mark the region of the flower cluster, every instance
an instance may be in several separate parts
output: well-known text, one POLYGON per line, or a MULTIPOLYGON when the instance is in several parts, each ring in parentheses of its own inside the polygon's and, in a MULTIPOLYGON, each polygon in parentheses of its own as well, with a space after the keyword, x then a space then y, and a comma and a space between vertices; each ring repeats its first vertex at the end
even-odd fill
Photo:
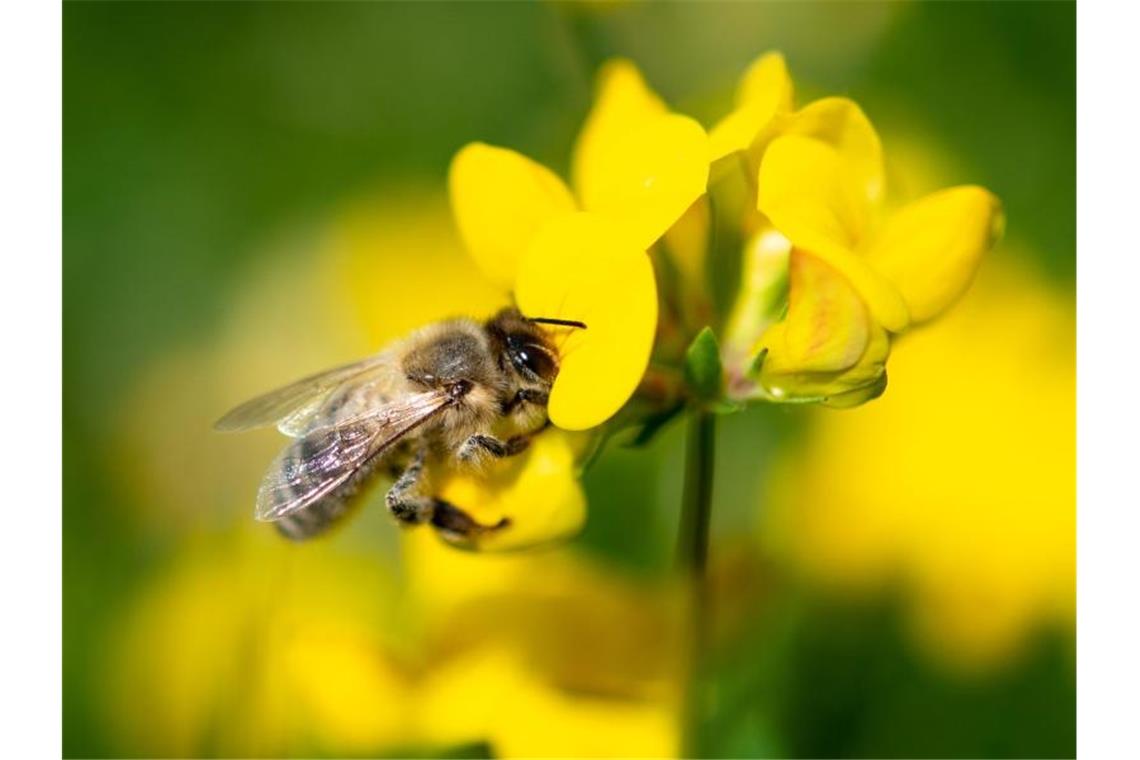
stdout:
MULTIPOLYGON (((597 98, 574 147, 570 185, 542 165, 512 150, 474 142, 458 151, 448 180, 453 213, 467 250, 481 269, 526 315, 584 322, 589 328, 556 334, 562 364, 549 400, 549 419, 560 432, 598 429, 635 397, 644 402, 631 422, 641 423, 694 404, 729 411, 746 402, 817 402, 846 408, 879 396, 886 387, 886 363, 893 338, 938 316, 965 291, 982 256, 1000 234, 1002 219, 999 201, 981 186, 952 187, 887 212, 883 153, 878 135, 857 103, 830 96, 795 109, 792 82, 781 54, 761 55, 741 79, 734 108, 707 133, 695 120, 671 111, 628 60, 611 61, 600 72, 597 98), (713 277, 710 240, 741 242, 742 273, 731 309, 720 319, 707 284, 713 277)), ((565 439, 538 446, 519 463, 502 464, 505 481, 456 474, 449 483, 454 495, 474 497, 488 517, 503 516, 542 527, 488 539, 512 546, 571 532, 580 525, 585 501, 569 473, 584 444, 565 439), (544 499, 530 481, 559 496, 544 499)))

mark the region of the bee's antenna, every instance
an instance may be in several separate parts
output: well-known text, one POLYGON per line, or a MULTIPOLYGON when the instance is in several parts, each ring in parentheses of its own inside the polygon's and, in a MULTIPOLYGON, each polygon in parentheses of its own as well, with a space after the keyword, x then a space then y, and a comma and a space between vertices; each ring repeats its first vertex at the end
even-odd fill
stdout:
POLYGON ((529 322, 541 324, 545 324, 569 327, 581 329, 587 329, 587 325, 583 322, 574 320, 567 320, 552 318, 537 317, 527 318, 529 322))

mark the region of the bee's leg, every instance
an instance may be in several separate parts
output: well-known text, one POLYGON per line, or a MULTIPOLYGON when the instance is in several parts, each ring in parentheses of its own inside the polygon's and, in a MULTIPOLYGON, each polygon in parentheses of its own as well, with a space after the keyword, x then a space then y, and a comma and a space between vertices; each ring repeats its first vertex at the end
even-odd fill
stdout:
POLYGON ((447 501, 440 499, 435 499, 431 522, 443 535, 447 540, 459 542, 506 527, 510 524, 509 518, 503 517, 495 525, 486 525, 478 522, 466 512, 447 501))
POLYGON ((502 458, 516 455, 526 450, 530 443, 531 434, 513 436, 505 441, 488 434, 473 434, 458 449, 457 456, 461 461, 469 462, 486 455, 496 458, 502 458))
POLYGON ((434 505, 434 499, 419 492, 419 487, 422 480, 426 455, 426 451, 420 450, 389 489, 384 500, 391 514, 401 522, 411 524, 423 523, 430 518, 434 505))

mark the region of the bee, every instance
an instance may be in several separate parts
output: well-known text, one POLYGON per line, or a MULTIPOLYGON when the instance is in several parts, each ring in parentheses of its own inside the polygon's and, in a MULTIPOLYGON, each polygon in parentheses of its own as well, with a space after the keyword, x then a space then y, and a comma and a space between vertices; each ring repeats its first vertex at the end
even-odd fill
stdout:
POLYGON ((401 524, 433 523, 448 539, 461 540, 504 528, 510 522, 505 517, 493 526, 479 523, 459 507, 432 495, 429 473, 437 467, 476 467, 490 459, 513 456, 525 450, 533 437, 549 424, 545 407, 560 365, 553 332, 558 329, 586 329, 585 323, 569 320, 524 317, 516 308, 505 308, 483 324, 467 318, 451 319, 422 328, 370 358, 315 374, 241 404, 216 421, 215 430, 233 432, 274 425, 292 440, 271 464, 258 490, 255 514, 258 520, 271 521, 289 539, 304 540, 323 533, 347 513, 355 495, 385 471, 395 479, 384 499, 389 511, 401 524))

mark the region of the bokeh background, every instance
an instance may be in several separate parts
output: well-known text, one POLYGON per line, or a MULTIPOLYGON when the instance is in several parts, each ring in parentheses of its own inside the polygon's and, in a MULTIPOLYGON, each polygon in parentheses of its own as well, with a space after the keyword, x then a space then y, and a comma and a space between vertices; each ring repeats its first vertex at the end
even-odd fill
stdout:
POLYGON ((409 328, 452 313, 488 313, 498 302, 460 252, 446 205, 444 174, 453 151, 473 138, 514 147, 562 171, 589 101, 593 69, 612 54, 632 58, 673 106, 710 124, 728 106, 739 72, 765 49, 785 52, 802 102, 827 92, 852 95, 882 132, 896 199, 963 181, 987 185, 1005 201, 1008 235, 985 263, 974 288, 948 318, 899 342, 885 397, 853 412, 765 407, 725 419, 719 431, 712 556, 711 718, 699 741, 708 756, 1070 756, 1075 754, 1075 5, 1066 3, 665 3, 659 4, 69 3, 64 10, 64 742, 67 756, 360 755, 667 755, 679 751, 678 645, 672 552, 678 510, 683 431, 670 427, 646 450, 609 447, 585 478, 591 511, 583 535, 556 550, 491 558, 449 552, 422 531, 401 536, 374 503, 328 540, 294 547, 251 519, 253 492, 280 440, 271 432, 223 438, 209 424, 231 404, 292 377, 368 353, 409 328))

